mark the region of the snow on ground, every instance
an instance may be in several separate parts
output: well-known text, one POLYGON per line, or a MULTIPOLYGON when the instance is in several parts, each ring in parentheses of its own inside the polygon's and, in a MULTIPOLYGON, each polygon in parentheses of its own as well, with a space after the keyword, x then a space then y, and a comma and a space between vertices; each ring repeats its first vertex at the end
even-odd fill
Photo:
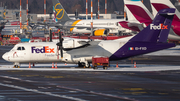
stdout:
POLYGON ((99 68, 95 70, 92 68, 78 68, 76 64, 57 64, 58 69, 52 68, 52 64, 36 64, 35 67, 33 66, 32 65, 30 69, 28 64, 22 64, 20 68, 13 68, 13 65, 0 65, 0 70, 24 70, 41 71, 132 71, 137 72, 154 71, 163 71, 176 70, 180 70, 180 66, 163 65, 151 65, 141 64, 137 65, 137 69, 136 67, 135 69, 133 64, 120 64, 118 68, 117 69, 116 64, 111 65, 111 67, 110 67, 106 70, 105 70, 101 67, 99 67, 99 68))

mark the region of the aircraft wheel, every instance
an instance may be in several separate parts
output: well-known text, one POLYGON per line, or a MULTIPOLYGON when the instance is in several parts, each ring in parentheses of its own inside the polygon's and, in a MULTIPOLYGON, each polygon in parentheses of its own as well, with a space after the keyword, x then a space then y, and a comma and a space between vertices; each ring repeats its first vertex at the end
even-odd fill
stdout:
POLYGON ((93 69, 98 69, 98 67, 96 66, 94 66, 93 69))
POLYGON ((13 69, 14 68, 19 68, 19 66, 18 65, 14 65, 13 69))
POLYGON ((91 68, 90 64, 89 62, 87 66, 86 64, 87 67, 85 68, 91 68))
POLYGON ((103 66, 103 69, 107 70, 105 69, 109 68, 107 66, 103 66))
POLYGON ((82 63, 78 62, 78 67, 84 67, 85 66, 84 63, 82 63))

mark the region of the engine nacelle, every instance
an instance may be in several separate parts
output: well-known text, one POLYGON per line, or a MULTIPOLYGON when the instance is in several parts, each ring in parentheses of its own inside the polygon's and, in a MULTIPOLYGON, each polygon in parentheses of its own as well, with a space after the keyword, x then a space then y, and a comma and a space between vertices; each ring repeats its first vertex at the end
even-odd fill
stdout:
POLYGON ((95 30, 93 34, 95 35, 93 36, 107 36, 109 34, 109 30, 107 29, 97 29, 99 30, 95 30))

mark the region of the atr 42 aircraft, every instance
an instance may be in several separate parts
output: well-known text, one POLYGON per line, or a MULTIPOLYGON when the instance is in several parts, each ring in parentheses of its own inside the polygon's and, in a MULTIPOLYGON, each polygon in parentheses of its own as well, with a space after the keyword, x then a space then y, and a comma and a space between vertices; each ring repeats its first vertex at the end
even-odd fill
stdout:
MULTIPOLYGON (((53 4, 53 10, 55 14, 55 21, 58 23, 54 24, 48 24, 48 26, 55 26, 60 29, 64 29, 70 31, 70 32, 79 33, 91 33, 91 20, 71 20, 68 16, 65 10, 61 4, 60 4, 59 0, 52 0, 53 4)), ((119 33, 121 31, 125 31, 125 29, 120 26, 118 22, 123 21, 125 20, 123 19, 94 19, 93 21, 93 25, 94 35, 97 36, 108 35, 110 33, 119 33)))
MULTIPOLYGON (((144 27, 148 26, 152 21, 154 18, 154 17, 150 12, 144 5, 141 1, 142 0, 135 0, 137 1, 129 0, 124 0, 125 8, 125 9, 127 13, 128 20, 133 21, 140 24, 143 24, 144 27)), ((168 37, 168 39, 176 40, 180 40, 180 36, 179 35, 180 33, 176 33, 174 32, 178 32, 174 30, 174 25, 173 27, 170 31, 170 33, 168 37)), ((138 27, 135 27, 131 29, 134 30, 138 31, 139 29, 138 27)), ((167 0, 161 0, 163 2, 167 0)), ((155 0, 153 1, 157 1, 159 0, 155 0)), ((176 11, 177 13, 177 10, 176 11)))
POLYGON ((13 62, 15 67, 18 67, 20 63, 27 63, 54 62, 61 62, 74 63, 83 64, 87 67, 89 67, 89 63, 93 62, 92 61, 92 57, 98 56, 103 57, 109 57, 110 61, 123 59, 135 56, 152 52, 169 48, 173 47, 176 45, 173 43, 167 43, 167 39, 175 11, 175 9, 162 9, 164 10, 160 10, 152 23, 136 35, 128 37, 115 40, 103 40, 99 41, 83 40, 79 39, 80 40, 76 41, 77 39, 66 39, 62 40, 61 35, 61 33, 59 37, 60 39, 60 43, 50 42, 28 43, 22 43, 15 45, 13 49, 8 52, 7 52, 2 56, 6 61, 13 62), (61 56, 63 58, 58 58, 61 56), (72 42, 71 44, 68 42, 72 42), (78 45, 75 44, 78 43, 78 45), (76 42, 74 43, 75 40, 76 42))

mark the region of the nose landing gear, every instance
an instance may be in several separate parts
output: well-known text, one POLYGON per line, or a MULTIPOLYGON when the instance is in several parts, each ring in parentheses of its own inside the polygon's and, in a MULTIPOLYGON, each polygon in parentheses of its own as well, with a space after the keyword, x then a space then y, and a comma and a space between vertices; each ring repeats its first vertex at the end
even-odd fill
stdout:
POLYGON ((16 65, 15 64, 13 68, 20 68, 20 66, 16 65))
POLYGON ((14 67, 12 68, 20 68, 19 64, 20 65, 21 64, 17 63, 14 63, 14 67))

